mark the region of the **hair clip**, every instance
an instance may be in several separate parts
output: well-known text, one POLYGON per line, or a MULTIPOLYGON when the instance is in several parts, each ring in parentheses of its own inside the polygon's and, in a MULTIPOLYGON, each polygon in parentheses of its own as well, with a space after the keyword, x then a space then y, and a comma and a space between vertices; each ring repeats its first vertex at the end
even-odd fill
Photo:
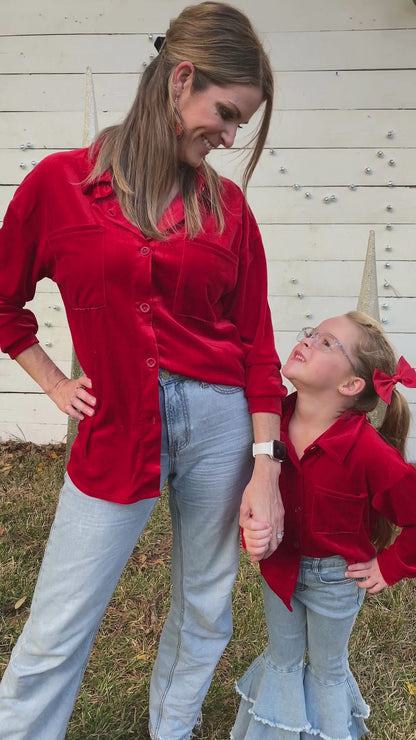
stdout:
POLYGON ((374 370, 373 377, 373 382, 376 393, 384 401, 389 405, 391 401, 391 396, 397 382, 399 382, 407 387, 416 387, 416 370, 412 368, 402 355, 397 364, 396 372, 393 376, 389 376, 385 373, 377 368, 374 370))
POLYGON ((166 38, 165 36, 164 36, 157 36, 155 40, 154 41, 154 46, 159 54, 165 44, 166 38))

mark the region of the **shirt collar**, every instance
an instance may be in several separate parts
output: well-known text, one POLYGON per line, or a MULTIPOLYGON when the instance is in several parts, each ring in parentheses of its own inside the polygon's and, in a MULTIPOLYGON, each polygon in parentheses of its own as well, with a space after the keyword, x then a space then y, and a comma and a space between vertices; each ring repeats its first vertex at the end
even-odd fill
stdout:
MULTIPOLYGON (((181 192, 178 192, 169 205, 158 224, 159 229, 166 232, 175 231, 179 225, 183 225, 185 221, 185 216, 184 203, 181 192)), ((209 192, 208 191, 206 181, 201 170, 202 169, 196 169, 196 197, 202 205, 209 192)))
POLYGON ((91 182, 83 182, 81 186, 84 194, 91 195, 94 200, 107 197, 113 194, 114 190, 112 180, 112 174, 109 169, 97 177, 97 179, 91 182))
MULTIPOLYGON (((93 200, 110 197, 114 192, 111 169, 103 173, 95 180, 89 183, 82 183, 81 187, 84 193, 92 196, 93 200)), ((158 225, 161 230, 169 231, 175 228, 179 224, 184 223, 184 205, 181 193, 178 193, 173 200, 162 217, 158 225)), ((202 203, 208 196, 208 191, 205 178, 201 169, 197 169, 197 175, 196 192, 198 200, 202 203)))
MULTIPOLYGON (((316 440, 310 446, 318 447, 325 451, 328 455, 332 456, 336 461, 343 462, 360 435, 363 427, 367 423, 365 412, 348 409, 316 440)), ((283 402, 282 430, 288 437, 288 430, 289 422, 294 410, 296 401, 297 394, 296 392, 289 395, 283 402)))

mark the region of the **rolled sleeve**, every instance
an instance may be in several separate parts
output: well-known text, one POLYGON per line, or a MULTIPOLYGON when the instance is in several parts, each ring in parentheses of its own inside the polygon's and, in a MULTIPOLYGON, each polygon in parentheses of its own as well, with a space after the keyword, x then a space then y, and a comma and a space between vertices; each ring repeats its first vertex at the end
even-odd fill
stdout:
POLYGON ((33 312, 24 307, 26 302, 32 300, 35 294, 37 280, 46 275, 42 270, 41 261, 42 251, 39 247, 38 216, 36 202, 37 180, 34 170, 17 190, 6 212, 3 225, 0 231, 0 349, 14 358, 25 349, 38 341, 36 337, 38 324, 33 312))
POLYGON ((271 315, 267 299, 267 267, 263 244, 257 224, 248 204, 243 202, 241 245, 239 259, 239 279, 229 314, 238 329, 244 349, 246 373, 246 394, 250 412, 271 412, 281 415, 282 401, 287 392, 282 380, 280 372, 281 364, 275 347, 271 315))

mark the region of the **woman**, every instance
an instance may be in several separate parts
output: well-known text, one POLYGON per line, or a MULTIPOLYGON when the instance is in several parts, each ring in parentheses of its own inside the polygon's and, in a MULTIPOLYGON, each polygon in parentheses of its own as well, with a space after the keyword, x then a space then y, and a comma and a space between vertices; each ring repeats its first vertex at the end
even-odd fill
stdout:
POLYGON ((246 16, 226 4, 210 2, 186 8, 170 26, 160 53, 146 69, 132 107, 123 123, 103 131, 92 149, 52 155, 39 164, 18 189, 5 217, 0 248, 0 344, 39 384, 60 409, 80 422, 27 625, 15 648, 0 689, 0 738, 63 738, 94 639, 110 597, 166 480, 169 484, 173 532, 172 604, 162 635, 151 684, 150 733, 154 740, 181 740, 190 737, 217 662, 232 634, 231 593, 238 565, 238 519, 240 502, 242 523, 251 516, 268 521, 276 534, 282 529, 283 514, 278 489, 279 463, 265 454, 258 455, 252 468, 251 441, 265 443, 279 438, 282 386, 266 295, 266 265, 259 231, 239 187, 218 176, 205 160, 212 148, 232 146, 238 125, 246 123, 262 104, 262 117, 245 173, 245 186, 262 152, 272 111, 273 79, 269 61, 246 16), (33 297, 37 280, 47 276, 56 281, 63 297, 75 349, 85 375, 75 380, 66 378, 36 342, 36 317, 22 306, 33 297))

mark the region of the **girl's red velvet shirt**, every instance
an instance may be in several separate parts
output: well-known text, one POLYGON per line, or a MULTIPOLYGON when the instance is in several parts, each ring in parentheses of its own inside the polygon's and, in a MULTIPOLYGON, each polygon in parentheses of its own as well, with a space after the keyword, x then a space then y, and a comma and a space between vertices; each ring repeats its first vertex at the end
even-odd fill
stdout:
POLYGON ((410 464, 405 462, 399 452, 385 442, 367 420, 363 412, 346 411, 330 428, 305 450, 300 461, 288 437, 288 427, 296 399, 295 392, 284 400, 281 430, 281 437, 287 444, 288 456, 282 464, 279 484, 285 509, 285 534, 281 544, 273 555, 259 563, 264 579, 288 607, 297 581, 301 556, 321 558, 336 555, 344 557, 348 564, 369 561, 376 553, 371 540, 376 521, 382 515, 402 529, 393 544, 377 553, 378 563, 384 579, 390 586, 404 577, 416 577, 416 469, 410 464))
MULTIPOLYGON (((71 479, 85 494, 125 504, 160 494, 160 420, 158 396, 158 367, 209 383, 236 385, 244 388, 250 412, 281 413, 281 401, 286 392, 281 379, 267 298, 266 262, 260 234, 254 218, 239 188, 229 180, 222 179, 225 230, 219 235, 210 211, 205 207, 203 229, 192 241, 184 235, 184 204, 178 194, 160 224, 168 231, 166 241, 147 239, 123 215, 114 193, 110 171, 92 184, 84 184, 92 166, 87 149, 49 155, 24 179, 8 208, 0 234, 0 348, 13 358, 36 342, 37 320, 24 304, 33 298, 37 281, 47 276, 57 283, 63 299, 76 353, 84 373, 92 379, 92 394, 97 397, 96 415, 81 421, 68 466, 71 479)), ((199 190, 202 205, 207 191, 201 174, 199 190)))

